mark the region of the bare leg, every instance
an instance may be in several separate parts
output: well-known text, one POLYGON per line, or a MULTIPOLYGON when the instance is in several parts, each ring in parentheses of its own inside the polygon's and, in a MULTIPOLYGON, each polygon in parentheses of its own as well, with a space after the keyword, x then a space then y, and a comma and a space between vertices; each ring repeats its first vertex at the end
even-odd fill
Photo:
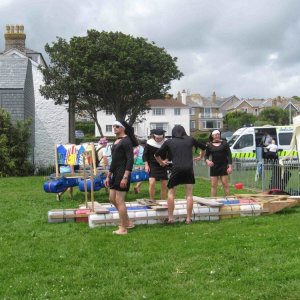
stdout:
POLYGON ((116 190, 111 189, 109 192, 109 201, 116 207, 117 207, 116 200, 115 202, 116 194, 116 190))
POLYGON ((149 177, 149 196, 150 200, 154 200, 155 198, 155 182, 156 182, 155 178, 151 177, 150 179, 149 177))
POLYGON ((227 176, 221 176, 221 180, 226 197, 227 196, 231 195, 230 194, 230 190, 227 178, 227 176))
POLYGON ((142 186, 142 181, 138 182, 137 181, 136 187, 135 185, 134 190, 135 194, 138 194, 140 190, 141 184, 142 186))
POLYGON ((187 214, 186 223, 188 224, 190 223, 192 219, 193 201, 193 195, 192 197, 193 189, 193 184, 186 184, 185 187, 185 191, 187 203, 187 214))
POLYGON ((174 211, 175 206, 174 201, 176 191, 176 187, 169 189, 168 194, 168 221, 171 222, 174 220, 174 215, 173 217, 174 211))
POLYGON ((163 200, 167 199, 167 182, 169 181, 165 180, 161 180, 161 190, 160 194, 161 200, 163 200))
POLYGON ((114 233, 119 234, 127 234, 127 227, 130 226, 129 218, 128 217, 127 210, 126 206, 125 201, 126 192, 120 191, 115 191, 115 198, 116 208, 117 208, 119 213, 120 223, 119 230, 115 231, 114 232, 114 233))
POLYGON ((216 197, 217 195, 217 191, 218 177, 216 176, 211 176, 211 195, 212 197, 216 197))

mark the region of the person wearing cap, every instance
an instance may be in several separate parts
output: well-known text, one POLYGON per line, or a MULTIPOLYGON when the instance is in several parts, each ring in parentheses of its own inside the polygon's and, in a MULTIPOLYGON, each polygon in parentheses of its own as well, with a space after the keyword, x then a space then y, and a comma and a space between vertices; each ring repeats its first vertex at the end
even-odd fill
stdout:
POLYGON ((104 169, 108 166, 108 160, 106 154, 106 149, 108 142, 108 141, 106 137, 101 137, 99 141, 96 149, 97 161, 97 167, 104 169))
POLYGON ((211 196, 213 197, 217 196, 218 177, 219 179, 220 177, 223 187, 226 196, 230 196, 230 191, 227 176, 233 172, 232 165, 232 156, 230 148, 227 142, 221 139, 221 134, 219 130, 213 130, 209 138, 209 141, 207 145, 205 157, 206 164, 210 167, 211 189, 211 196))
POLYGON ((204 153, 206 146, 202 143, 187 135, 184 127, 180 125, 176 125, 172 130, 172 139, 167 140, 154 155, 161 166, 165 166, 168 164, 164 157, 172 161, 171 174, 168 183, 168 217, 167 224, 172 224, 174 221, 175 195, 177 186, 183 184, 185 185, 185 194, 187 202, 187 215, 185 223, 189 225, 192 221, 193 199, 192 193, 193 191, 193 185, 195 181, 193 166, 193 147, 197 147, 201 149, 201 159, 204 153))
POLYGON ((167 167, 159 164, 154 156, 157 150, 162 146, 165 141, 165 131, 161 129, 152 129, 150 132, 150 139, 148 140, 144 149, 143 158, 144 163, 145 161, 145 171, 149 173, 149 196, 150 200, 154 201, 155 197, 155 187, 156 181, 160 181, 161 186, 160 193, 160 199, 167 199, 167 182, 168 178, 167 167))
POLYGON ((127 229, 135 226, 129 219, 125 202, 126 193, 129 191, 130 185, 130 177, 133 166, 134 159, 133 156, 133 147, 138 145, 137 141, 135 137, 133 128, 125 121, 115 121, 113 125, 113 129, 117 139, 114 143, 111 150, 112 156, 111 164, 104 183, 106 187, 110 188, 109 200, 117 209, 119 213, 120 225, 118 230, 113 231, 114 234, 123 235, 128 233, 127 229))

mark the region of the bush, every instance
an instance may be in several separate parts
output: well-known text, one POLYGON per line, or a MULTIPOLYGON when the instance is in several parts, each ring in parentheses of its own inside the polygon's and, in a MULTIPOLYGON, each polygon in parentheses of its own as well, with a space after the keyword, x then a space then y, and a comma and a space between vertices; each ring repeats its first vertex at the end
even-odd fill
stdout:
POLYGON ((95 123, 92 121, 77 121, 75 125, 75 129, 77 130, 81 130, 83 131, 85 135, 95 136, 95 123))
POLYGON ((26 176, 33 173, 33 166, 28 160, 30 152, 30 146, 29 142, 30 134, 30 127, 31 121, 29 120, 23 122, 17 121, 15 125, 12 122, 9 113, 2 109, 0 109, 0 176, 26 176))

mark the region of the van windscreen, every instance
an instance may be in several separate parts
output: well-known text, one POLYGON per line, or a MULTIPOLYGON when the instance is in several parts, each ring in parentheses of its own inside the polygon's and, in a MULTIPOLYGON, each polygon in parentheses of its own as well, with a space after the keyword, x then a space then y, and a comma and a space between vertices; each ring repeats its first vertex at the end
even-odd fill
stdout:
POLYGON ((227 144, 228 142, 229 147, 231 147, 239 137, 239 135, 234 135, 228 140, 227 144))

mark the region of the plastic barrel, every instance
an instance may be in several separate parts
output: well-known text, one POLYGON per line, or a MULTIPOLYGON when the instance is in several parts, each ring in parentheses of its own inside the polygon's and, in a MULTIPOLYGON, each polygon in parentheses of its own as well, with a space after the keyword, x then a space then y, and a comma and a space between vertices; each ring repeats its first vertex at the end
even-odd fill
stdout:
POLYGON ((66 186, 64 185, 64 181, 63 179, 59 179, 57 180, 53 180, 45 182, 43 186, 44 187, 44 191, 48 193, 57 193, 64 192, 66 190, 66 186))

